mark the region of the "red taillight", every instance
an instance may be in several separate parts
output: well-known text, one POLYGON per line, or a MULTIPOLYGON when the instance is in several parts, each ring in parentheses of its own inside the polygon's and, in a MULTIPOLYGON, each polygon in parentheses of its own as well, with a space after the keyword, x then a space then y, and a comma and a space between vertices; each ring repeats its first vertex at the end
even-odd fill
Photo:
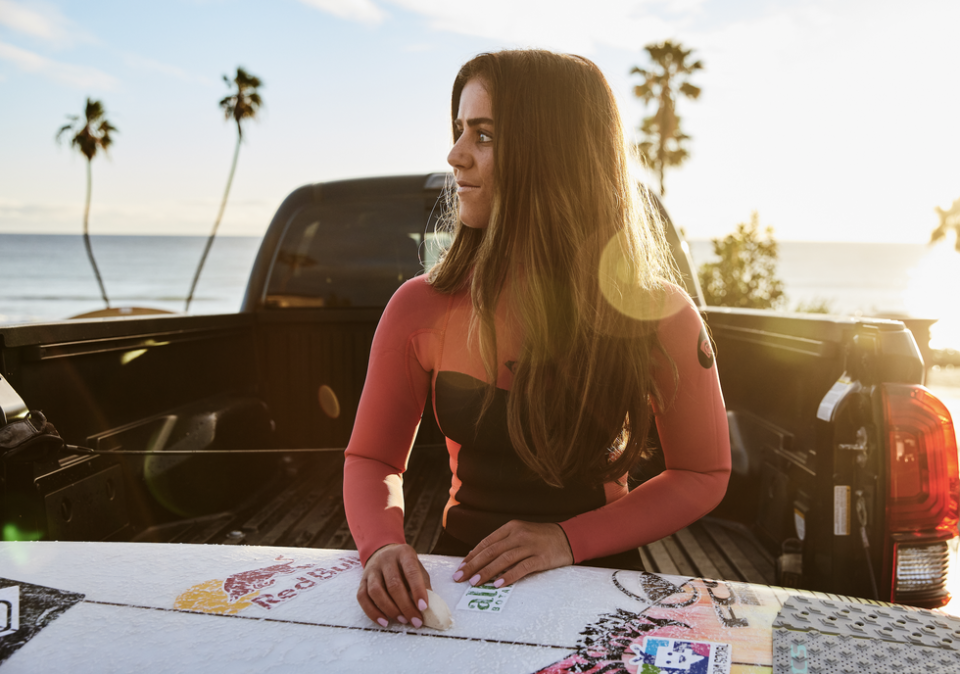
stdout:
POLYGON ((954 427, 949 411, 939 400, 923 387, 898 384, 884 384, 882 391, 889 457, 889 497, 887 509, 888 532, 934 532, 955 535, 960 512, 960 471, 958 467, 957 444, 954 427))

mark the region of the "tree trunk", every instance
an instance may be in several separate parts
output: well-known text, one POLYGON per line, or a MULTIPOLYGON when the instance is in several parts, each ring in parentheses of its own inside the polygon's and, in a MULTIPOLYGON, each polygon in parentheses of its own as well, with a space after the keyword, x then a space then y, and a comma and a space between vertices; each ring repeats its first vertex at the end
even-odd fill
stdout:
POLYGON ((188 312, 197 285, 206 259, 211 248, 223 215, 234 176, 239 154, 240 145, 242 138, 238 128, 238 137, 232 164, 225 190, 221 203, 211 234, 208 238, 203 252, 188 295, 185 306, 185 312, 188 312))
POLYGON ((92 161, 88 159, 87 172, 87 186, 83 225, 83 234, 86 251, 94 272, 106 308, 110 308, 109 300, 98 268, 93 253, 89 235, 89 213, 91 201, 92 187, 92 161))

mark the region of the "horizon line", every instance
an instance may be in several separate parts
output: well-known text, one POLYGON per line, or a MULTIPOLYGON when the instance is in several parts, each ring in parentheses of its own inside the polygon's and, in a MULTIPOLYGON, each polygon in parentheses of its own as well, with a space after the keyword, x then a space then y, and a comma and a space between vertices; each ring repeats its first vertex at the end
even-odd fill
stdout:
MULTIPOLYGON (((920 241, 907 239, 887 240, 846 239, 842 240, 822 239, 792 239, 773 237, 777 243, 863 244, 880 244, 899 245, 908 244, 933 246, 943 242, 920 241)), ((177 232, 101 232, 90 233, 90 237, 137 236, 200 238, 208 238, 210 233, 196 234, 177 232)), ((78 233, 42 231, 26 231, 22 230, 6 231, 0 229, 0 235, 70 236, 82 237, 83 233, 78 233)), ((217 233, 216 238, 253 238, 262 239, 267 230, 260 234, 217 233)), ((712 243, 713 238, 722 238, 727 235, 722 235, 717 237, 694 237, 685 239, 688 244, 695 243, 712 243)))

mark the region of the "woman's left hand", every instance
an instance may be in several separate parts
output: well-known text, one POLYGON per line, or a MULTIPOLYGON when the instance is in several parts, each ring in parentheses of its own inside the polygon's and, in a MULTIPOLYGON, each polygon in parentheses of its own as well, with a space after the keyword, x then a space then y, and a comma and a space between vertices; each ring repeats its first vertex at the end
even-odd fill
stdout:
POLYGON ((499 587, 512 584, 531 573, 574 564, 573 555, 563 529, 557 523, 535 523, 513 520, 502 526, 484 539, 465 557, 464 562, 453 578, 457 583, 466 580, 475 586, 483 584, 495 579, 494 586, 499 587))

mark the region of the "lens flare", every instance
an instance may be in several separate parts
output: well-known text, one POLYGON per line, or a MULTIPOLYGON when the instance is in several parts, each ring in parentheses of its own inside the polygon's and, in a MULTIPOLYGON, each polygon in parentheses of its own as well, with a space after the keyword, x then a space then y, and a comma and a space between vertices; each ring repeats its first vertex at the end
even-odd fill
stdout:
POLYGON ((21 529, 15 524, 11 523, 6 523, 3 527, 3 541, 36 541, 42 539, 42 533, 38 531, 33 531, 21 529))
POLYGON ((682 309, 682 304, 672 300, 665 294, 641 287, 638 279, 646 279, 645 261, 641 258, 630 259, 627 254, 628 248, 625 235, 619 233, 607 242, 601 255, 598 273, 600 289, 608 303, 622 314, 639 321, 657 321, 682 309))
POLYGON ((949 242, 932 246, 917 265, 909 271, 910 280, 903 294, 904 300, 908 311, 912 316, 939 319, 931 328, 930 347, 936 349, 945 349, 950 348, 960 350, 960 303, 955 302, 955 294, 960 287, 960 255, 949 242))

